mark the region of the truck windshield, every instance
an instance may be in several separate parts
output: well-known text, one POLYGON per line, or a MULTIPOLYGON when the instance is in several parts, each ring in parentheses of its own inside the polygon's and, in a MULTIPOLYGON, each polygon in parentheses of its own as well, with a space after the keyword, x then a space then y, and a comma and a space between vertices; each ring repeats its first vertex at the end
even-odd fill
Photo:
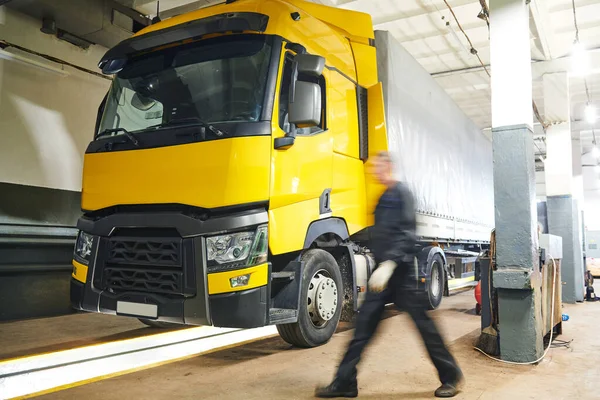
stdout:
POLYGON ((124 69, 117 74, 110 90, 97 134, 103 137, 123 134, 124 130, 128 132, 152 131, 190 121, 196 121, 206 124, 253 122, 259 121, 263 107, 271 53, 271 46, 264 35, 237 35, 210 39, 153 52, 130 61, 124 69))

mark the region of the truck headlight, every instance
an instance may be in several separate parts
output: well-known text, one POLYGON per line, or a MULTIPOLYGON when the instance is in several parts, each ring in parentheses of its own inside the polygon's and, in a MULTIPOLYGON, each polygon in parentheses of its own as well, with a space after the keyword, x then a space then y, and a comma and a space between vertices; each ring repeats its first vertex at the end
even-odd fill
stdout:
POLYGON ((207 238, 207 259, 210 267, 216 267, 226 264, 232 264, 231 267, 251 266, 266 262, 267 258, 268 247, 267 226, 264 225, 259 227, 254 231, 227 234, 207 238))
POLYGON ((79 261, 83 261, 86 265, 89 262, 92 251, 93 244, 94 240, 94 236, 88 234, 84 232, 80 231, 77 239, 74 251, 76 257, 79 261))

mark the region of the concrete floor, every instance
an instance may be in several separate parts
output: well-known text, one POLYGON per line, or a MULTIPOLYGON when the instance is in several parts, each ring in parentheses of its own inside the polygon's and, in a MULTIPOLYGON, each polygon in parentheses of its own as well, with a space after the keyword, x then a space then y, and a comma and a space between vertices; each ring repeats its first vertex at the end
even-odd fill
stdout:
POLYGON ((0 361, 20 357, 75 348, 118 340, 150 335, 154 333, 161 333, 167 330, 146 327, 138 319, 109 315, 86 313, 79 313, 66 316, 35 319, 0 323, 0 361))
MULTIPOLYGON (((316 384, 328 382, 352 332, 347 326, 341 328, 330 343, 319 348, 304 350, 293 349, 278 338, 268 339, 147 370, 97 382, 44 396, 43 399, 70 399, 103 400, 107 398, 154 399, 239 399, 242 395, 246 399, 310 399, 316 384)), ((598 399, 597 384, 600 380, 600 370, 596 367, 600 356, 600 342, 596 339, 600 324, 600 302, 564 306, 564 312, 570 314, 570 320, 563 324, 563 335, 558 339, 573 340, 570 348, 552 348, 543 362, 537 366, 517 366, 502 364, 488 359, 473 350, 472 346, 479 333, 479 317, 473 314, 474 298, 470 291, 444 299, 444 308, 433 313, 464 372, 467 380, 459 399, 598 399)), ((378 336, 360 366, 359 380, 360 398, 371 399, 429 399, 438 384, 434 370, 429 361, 410 321, 405 315, 390 311, 378 336)))

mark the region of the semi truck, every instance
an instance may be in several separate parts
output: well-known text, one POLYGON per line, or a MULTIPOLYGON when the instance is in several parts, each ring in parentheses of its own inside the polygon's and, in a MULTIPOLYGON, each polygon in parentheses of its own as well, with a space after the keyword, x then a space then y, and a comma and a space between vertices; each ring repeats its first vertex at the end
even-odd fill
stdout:
POLYGON ((452 289, 473 281, 473 262, 489 240, 493 224, 493 200, 491 143, 432 78, 387 32, 375 32, 370 15, 297 0, 232 0, 158 22, 108 50, 98 65, 104 73, 113 76, 112 86, 99 107, 94 135, 85 152, 82 188, 82 212, 73 260, 71 303, 78 310, 135 317, 152 327, 176 324, 247 328, 275 325, 283 340, 300 347, 316 347, 330 340, 340 320, 351 321, 367 291, 367 282, 375 264, 368 246, 374 208, 384 189, 369 172, 369 159, 380 151, 390 151, 396 161, 398 178, 410 186, 418 207, 419 254, 414 264, 422 290, 426 290, 433 310, 452 289))

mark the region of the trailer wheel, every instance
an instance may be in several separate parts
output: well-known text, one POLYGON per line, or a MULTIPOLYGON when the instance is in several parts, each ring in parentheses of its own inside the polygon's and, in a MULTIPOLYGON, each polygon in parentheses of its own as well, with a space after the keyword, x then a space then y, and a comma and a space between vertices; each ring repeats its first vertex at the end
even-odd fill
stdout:
POLYGON ((146 325, 150 327, 164 329, 180 327, 184 325, 172 323, 162 321, 158 321, 146 319, 139 318, 139 321, 146 325))
POLYGON ((306 348, 316 347, 327 343, 334 334, 340 319, 342 308, 342 300, 343 287, 341 273, 334 257, 326 251, 318 249, 308 251, 302 255, 301 259, 305 264, 301 287, 299 314, 297 323, 277 325, 278 331, 283 340, 295 346, 306 348))
POLYGON ((445 286, 445 280, 444 265, 442 257, 438 254, 436 254, 432 257, 427 289, 429 300, 429 306, 430 310, 437 309, 441 303, 443 297, 445 286))

